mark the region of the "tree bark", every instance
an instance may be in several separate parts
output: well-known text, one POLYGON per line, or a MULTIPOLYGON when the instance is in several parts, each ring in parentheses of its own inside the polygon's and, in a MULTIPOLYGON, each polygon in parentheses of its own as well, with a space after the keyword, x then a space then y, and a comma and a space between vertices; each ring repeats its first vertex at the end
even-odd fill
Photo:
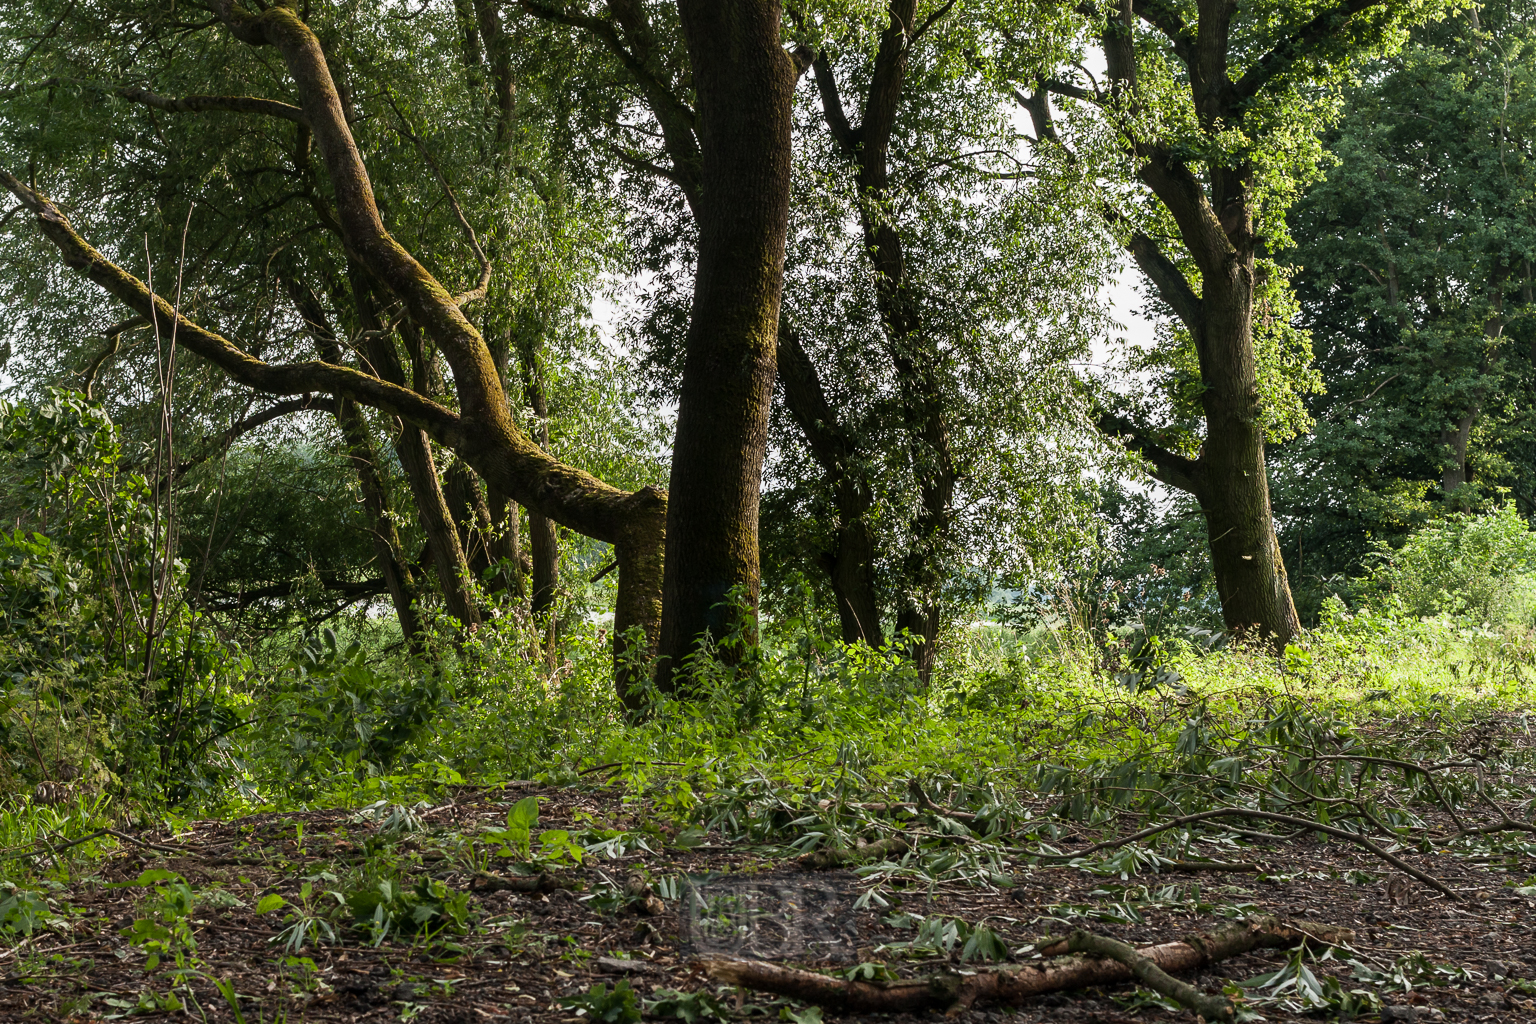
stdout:
POLYGON ((1205 516, 1214 572, 1226 627, 1235 634, 1266 637, 1282 648, 1300 629, 1273 523, 1251 330, 1253 261, 1251 251, 1224 274, 1206 274, 1203 299, 1206 327, 1199 347, 1206 435, 1200 458, 1200 487, 1195 495, 1205 516))
POLYGON ((698 229, 698 253, 691 317, 687 335, 669 490, 658 687, 674 689, 673 677, 706 634, 719 638, 732 626, 732 592, 755 614, 759 588, 758 510, 781 295, 790 185, 792 100, 796 71, 780 37, 780 4, 774 0, 679 0, 678 7, 696 94, 699 188, 694 207, 698 229))
POLYGON ((456 526, 460 544, 469 569, 476 579, 483 580, 491 564, 488 539, 493 533, 489 506, 473 472, 462 460, 454 459, 444 476, 443 489, 451 516, 456 526))
MULTIPOLYGON (((880 981, 845 980, 835 976, 755 960, 715 957, 702 960, 704 974, 716 982, 769 992, 847 1012, 913 1013, 924 1010, 949 1009, 951 1016, 978 1003, 1015 1004, 1050 992, 1124 983, 1136 979, 1132 967, 1118 960, 1076 956, 958 974, 953 972, 912 980, 880 981)), ((1255 949, 1286 948, 1312 940, 1328 946, 1353 941, 1353 930, 1326 924, 1256 916, 1247 921, 1177 941, 1139 948, 1133 952, 1165 973, 1187 973, 1255 949)), ((1077 943, 1092 945, 1087 933, 1077 932, 1077 943)), ((1072 944, 1060 943, 1064 953, 1072 944)))

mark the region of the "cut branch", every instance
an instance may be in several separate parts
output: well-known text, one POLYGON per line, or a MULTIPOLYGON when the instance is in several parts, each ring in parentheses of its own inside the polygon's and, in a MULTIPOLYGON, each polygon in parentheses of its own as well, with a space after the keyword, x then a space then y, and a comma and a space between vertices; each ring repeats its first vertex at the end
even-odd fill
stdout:
POLYGON ((1155 960, 1139 953, 1128 944, 1079 929, 1072 932, 1068 940, 1068 952, 1073 953, 1086 953, 1113 960, 1125 966, 1138 982, 1194 1011, 1208 1021, 1233 1019, 1234 1013, 1231 1001, 1224 996, 1209 996, 1190 984, 1177 980, 1161 968, 1155 960))
POLYGON ((1366 836, 1296 816, 1276 812, 1230 806, 1207 810, 1179 817, 1130 835, 1098 843, 1071 854, 1049 855, 1044 859, 1057 860, 1072 860, 1101 850, 1118 848, 1171 829, 1198 822, 1226 818, 1239 818, 1277 822, 1324 834, 1354 843, 1455 902, 1462 902, 1461 897, 1438 880, 1381 847, 1366 836))

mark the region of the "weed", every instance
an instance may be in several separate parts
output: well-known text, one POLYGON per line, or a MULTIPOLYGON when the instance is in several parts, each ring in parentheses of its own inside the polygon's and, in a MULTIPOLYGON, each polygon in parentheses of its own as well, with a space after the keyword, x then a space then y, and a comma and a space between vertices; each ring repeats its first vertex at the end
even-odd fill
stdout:
POLYGON ((579 1017, 602 1024, 635 1024, 642 1019, 642 1011, 639 1002, 627 979, 622 979, 610 989, 604 982, 596 983, 585 992, 560 999, 560 1006, 573 1011, 579 1017))

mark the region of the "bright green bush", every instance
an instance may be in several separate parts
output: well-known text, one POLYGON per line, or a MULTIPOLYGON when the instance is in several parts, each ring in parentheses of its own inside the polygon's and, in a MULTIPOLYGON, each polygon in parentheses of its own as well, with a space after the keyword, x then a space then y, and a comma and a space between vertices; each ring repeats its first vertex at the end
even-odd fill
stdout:
POLYGON ((1483 515, 1454 514, 1433 522, 1414 532, 1400 548, 1380 547, 1375 564, 1362 582, 1361 592, 1374 606, 1417 617, 1445 615, 1492 623, 1526 619, 1536 590, 1536 536, 1511 503, 1483 515))

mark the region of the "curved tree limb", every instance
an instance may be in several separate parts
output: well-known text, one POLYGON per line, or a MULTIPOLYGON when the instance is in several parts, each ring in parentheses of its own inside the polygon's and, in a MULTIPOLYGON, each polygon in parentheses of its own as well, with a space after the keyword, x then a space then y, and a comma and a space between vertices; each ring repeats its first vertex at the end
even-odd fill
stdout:
POLYGON ((270 364, 256 358, 227 339, 190 320, 134 276, 112 262, 80 236, 56 205, 1 168, 0 183, 32 211, 43 234, 56 246, 67 265, 86 276, 144 318, 175 325, 177 342, 223 369, 231 378, 256 390, 279 395, 296 395, 319 392, 343 393, 422 426, 448 447, 463 443, 463 426, 459 415, 411 391, 350 368, 321 362, 270 364))
POLYGON ((256 97, 232 96, 193 95, 179 98, 167 97, 139 87, 126 87, 115 90, 115 96, 168 112, 183 113, 218 111, 257 114, 279 118, 307 126, 309 120, 301 108, 279 101, 256 97))

